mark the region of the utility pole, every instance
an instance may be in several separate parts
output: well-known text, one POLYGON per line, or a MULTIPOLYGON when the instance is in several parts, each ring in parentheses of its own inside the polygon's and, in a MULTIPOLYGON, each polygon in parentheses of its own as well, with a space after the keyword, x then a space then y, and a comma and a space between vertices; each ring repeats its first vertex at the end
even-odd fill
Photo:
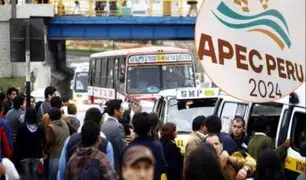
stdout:
POLYGON ((11 7, 11 18, 15 19, 17 15, 16 8, 17 10, 16 5, 17 4, 16 1, 18 0, 11 0, 11 4, 12 2, 11 7))
POLYGON ((26 20, 28 21, 25 21, 25 50, 26 68, 26 103, 27 107, 30 107, 31 105, 30 100, 31 82, 30 64, 30 31, 30 20, 26 20))
MULTIPOLYGON (((17 14, 16 9, 16 3, 17 5, 16 1, 18 0, 11 0, 11 4, 12 2, 11 7, 11 17, 12 19, 16 19, 17 14)), ((11 62, 11 76, 13 76, 13 72, 14 70, 13 65, 11 62)), ((12 43, 11 41, 10 43, 12 43)))

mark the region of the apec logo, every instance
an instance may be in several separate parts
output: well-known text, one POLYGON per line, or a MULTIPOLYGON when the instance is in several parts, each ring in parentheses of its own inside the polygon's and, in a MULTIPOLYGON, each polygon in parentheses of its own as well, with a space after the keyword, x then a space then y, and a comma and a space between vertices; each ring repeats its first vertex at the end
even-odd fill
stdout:
POLYGON ((291 41, 289 35, 289 29, 286 20, 280 11, 276 9, 270 9, 268 4, 269 0, 252 0, 256 2, 255 7, 256 5, 260 6, 255 8, 263 9, 261 10, 263 11, 256 14, 252 12, 252 9, 248 0, 233 0, 233 3, 238 6, 241 12, 239 13, 234 10, 234 8, 231 8, 223 2, 221 1, 216 10, 211 10, 215 17, 224 25, 230 28, 235 29, 243 29, 249 32, 254 32, 261 33, 265 35, 275 42, 275 43, 280 49, 284 50, 286 48, 284 47, 291 48, 291 41))

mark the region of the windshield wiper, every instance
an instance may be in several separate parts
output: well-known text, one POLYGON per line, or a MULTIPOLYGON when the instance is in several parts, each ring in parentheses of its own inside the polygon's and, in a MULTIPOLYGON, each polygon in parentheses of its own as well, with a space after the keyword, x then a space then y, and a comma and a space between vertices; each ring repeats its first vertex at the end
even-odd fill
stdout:
POLYGON ((182 131, 177 131, 178 134, 190 134, 192 132, 190 131, 184 131, 180 130, 182 131))

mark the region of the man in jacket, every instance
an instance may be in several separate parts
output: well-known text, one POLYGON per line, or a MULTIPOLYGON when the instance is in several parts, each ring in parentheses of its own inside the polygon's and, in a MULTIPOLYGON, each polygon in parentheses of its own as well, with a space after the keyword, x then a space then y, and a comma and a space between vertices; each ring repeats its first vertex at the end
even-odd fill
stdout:
POLYGON ((245 133, 245 123, 244 119, 240 116, 237 116, 233 119, 232 124, 232 132, 231 136, 234 141, 235 141, 241 151, 242 150, 243 152, 247 152, 247 148, 248 146, 249 140, 245 133))
POLYGON ((86 176, 86 174, 82 174, 82 169, 86 168, 87 164, 92 163, 89 161, 98 161, 99 166, 93 169, 86 169, 90 172, 95 172, 96 169, 100 172, 97 174, 92 174, 95 176, 101 176, 96 179, 115 180, 119 180, 119 177, 115 170, 112 168, 110 163, 106 155, 98 149, 100 142, 100 127, 93 122, 87 122, 82 126, 81 135, 82 147, 78 148, 76 152, 73 154, 68 163, 68 168, 67 179, 72 180, 84 179, 88 179, 88 177, 80 177, 82 176, 86 176))
POLYGON ((13 100, 18 94, 18 90, 16 88, 12 87, 8 89, 7 92, 7 98, 4 102, 4 114, 5 116, 7 112, 11 109, 13 109, 13 100))
MULTIPOLYGON (((253 158, 257 160, 258 157, 261 152, 268 148, 275 149, 275 143, 272 138, 267 135, 269 134, 271 129, 271 125, 269 121, 266 116, 262 115, 261 115, 255 126, 255 130, 256 130, 255 134, 250 141, 248 145, 248 152, 253 158)), ((290 140, 286 140, 283 144, 279 146, 276 150, 279 155, 282 159, 284 158, 286 154, 286 150, 290 147, 290 140)))
POLYGON ((230 155, 235 152, 239 151, 239 147, 238 146, 235 142, 230 136, 229 134, 222 132, 221 131, 222 127, 222 123, 220 118, 219 117, 215 115, 211 115, 206 118, 206 124, 207 130, 209 134, 217 134, 221 140, 224 150, 226 150, 229 154, 230 155))
MULTIPOLYGON (((81 133, 74 133, 74 134, 67 138, 65 142, 64 146, 62 150, 59 162, 59 167, 57 177, 58 180, 65 180, 66 178, 66 174, 67 164, 70 158, 80 145, 82 146, 81 137, 81 133)), ((106 138, 102 131, 101 133, 100 131, 100 144, 98 147, 99 150, 107 155, 109 161, 112 167, 114 167, 114 160, 113 149, 111 144, 106 138)), ((96 120, 86 117, 85 116, 84 123, 84 124, 92 122, 98 126, 100 126, 102 119, 102 115, 99 109, 95 108, 89 108, 91 109, 87 110, 86 114, 99 113, 100 117, 101 118, 96 118, 96 120)))
POLYGON ((39 109, 38 112, 39 120, 42 120, 44 115, 45 114, 49 112, 52 108, 50 101, 51 101, 52 97, 54 97, 56 94, 57 89, 56 88, 52 86, 47 86, 49 87, 45 88, 44 97, 45 95, 45 101, 41 104, 39 109))
POLYGON ((198 116, 193 120, 192 127, 193 131, 189 136, 186 147, 185 152, 185 159, 196 149, 197 149, 201 142, 202 142, 205 140, 207 132, 207 129, 205 123, 206 117, 204 116, 198 116))
POLYGON ((111 143, 113 147, 115 164, 115 168, 118 173, 120 172, 120 156, 122 153, 127 144, 125 136, 125 133, 123 125, 118 121, 121 120, 123 115, 124 109, 122 106, 122 100, 119 100, 116 99, 108 101, 107 108, 109 117, 108 118, 101 127, 101 131, 104 133, 107 138, 111 143))
POLYGON ((227 151, 223 149, 223 145, 222 141, 219 136, 219 135, 215 134, 211 134, 207 136, 206 142, 212 145, 215 149, 220 159, 220 164, 222 168, 227 179, 232 180, 244 180, 248 177, 252 176, 256 169, 256 161, 252 158, 248 156, 246 157, 238 157, 233 155, 229 155, 227 151))

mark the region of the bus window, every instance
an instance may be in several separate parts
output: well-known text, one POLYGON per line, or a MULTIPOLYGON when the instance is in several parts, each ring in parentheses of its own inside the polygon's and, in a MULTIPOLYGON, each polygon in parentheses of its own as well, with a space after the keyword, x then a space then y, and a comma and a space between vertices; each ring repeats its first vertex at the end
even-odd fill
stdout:
POLYGON ((293 134, 292 132, 293 137, 291 138, 293 141, 293 149, 294 149, 299 152, 300 152, 300 146, 302 142, 306 142, 306 124, 305 122, 306 118, 306 114, 301 112, 295 112, 293 116, 293 134))
POLYGON ((101 76, 100 78, 101 68, 101 60, 99 59, 97 59, 95 63, 95 76, 94 80, 95 78, 94 82, 95 80, 94 85, 96 85, 97 86, 101 84, 100 80, 101 76))
POLYGON ((95 79, 95 67, 94 69, 95 65, 95 60, 90 60, 89 75, 89 79, 90 85, 91 87, 94 83, 95 79))
POLYGON ((260 120, 260 116, 262 115, 266 116, 268 121, 271 128, 269 133, 267 135, 271 137, 273 139, 275 139, 279 122, 280 117, 282 110, 283 105, 281 104, 276 103, 273 103, 269 104, 254 104, 252 108, 251 109, 250 116, 248 120, 247 134, 250 136, 255 132, 255 129, 257 125, 260 120))
POLYGON ((101 86, 101 87, 105 87, 107 82, 107 60, 105 59, 100 60, 103 62, 101 63, 102 65, 101 80, 101 84, 100 82, 101 86))
POLYGON ((106 88, 114 88, 113 84, 114 74, 114 59, 112 58, 108 58, 107 61, 107 77, 106 75, 107 79, 106 88))

